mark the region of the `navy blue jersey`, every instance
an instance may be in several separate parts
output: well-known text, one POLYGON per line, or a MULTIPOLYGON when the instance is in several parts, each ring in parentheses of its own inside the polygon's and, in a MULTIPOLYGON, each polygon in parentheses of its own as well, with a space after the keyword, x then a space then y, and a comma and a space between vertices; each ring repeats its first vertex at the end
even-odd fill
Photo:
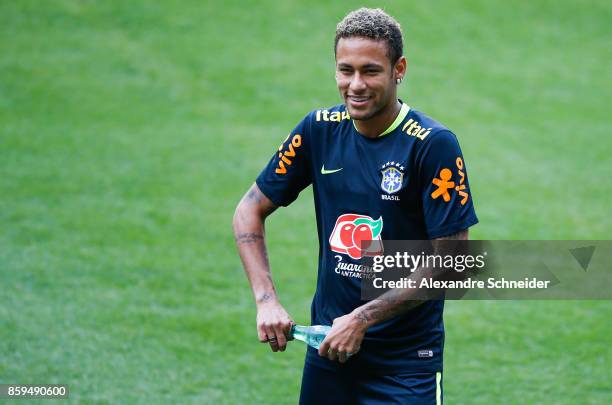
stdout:
MULTIPOLYGON (((361 278, 366 270, 360 264, 361 257, 382 254, 384 240, 426 240, 454 234, 477 223, 468 181, 466 167, 457 139, 451 131, 429 117, 403 104, 398 117, 388 129, 377 138, 368 138, 358 132, 344 105, 309 113, 286 138, 256 181, 262 192, 276 205, 285 206, 293 202, 304 188, 312 184, 313 188, 320 249, 316 292, 312 304, 311 324, 331 325, 335 318, 349 313, 366 302, 361 300, 361 278)), ((444 301, 431 301, 420 305, 403 315, 378 324, 368 329, 359 353, 345 363, 354 367, 364 367, 371 371, 394 372, 441 372, 444 331, 442 316, 444 301)), ((316 351, 309 349, 307 360, 331 368, 343 366, 316 355, 316 351)))

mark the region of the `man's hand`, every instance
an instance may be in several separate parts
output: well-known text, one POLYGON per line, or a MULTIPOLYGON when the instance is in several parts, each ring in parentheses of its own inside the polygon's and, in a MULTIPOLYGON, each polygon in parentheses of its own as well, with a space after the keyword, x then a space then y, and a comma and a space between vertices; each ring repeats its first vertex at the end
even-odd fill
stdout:
POLYGON ((263 343, 269 343, 271 348, 274 352, 285 351, 288 334, 293 323, 287 313, 278 301, 272 280, 265 242, 265 234, 264 221, 277 207, 270 199, 263 194, 257 185, 253 184, 237 206, 233 221, 234 234, 239 253, 254 294, 257 307, 257 330, 259 340, 263 343))
POLYGON ((332 361, 337 360, 341 363, 345 363, 350 355, 356 354, 360 349, 361 344, 367 328, 357 319, 353 313, 351 313, 337 318, 333 320, 332 328, 320 346, 318 353, 321 357, 326 357, 332 361))
POLYGON ((294 323, 288 314, 279 302, 270 300, 269 302, 262 303, 258 305, 257 316, 257 329, 260 342, 265 343, 269 343, 273 352, 281 351, 285 351, 288 337, 290 333, 291 328, 294 323))

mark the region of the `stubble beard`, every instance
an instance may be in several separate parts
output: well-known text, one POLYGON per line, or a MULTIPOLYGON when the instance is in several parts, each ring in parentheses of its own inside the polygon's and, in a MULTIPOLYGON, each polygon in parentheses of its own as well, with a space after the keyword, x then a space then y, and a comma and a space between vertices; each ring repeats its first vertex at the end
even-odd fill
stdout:
POLYGON ((352 119, 360 121, 366 121, 376 117, 377 116, 383 113, 389 103, 385 105, 379 106, 381 105, 374 105, 371 110, 370 112, 366 111, 365 110, 365 115, 358 118, 355 117, 353 113, 352 113, 347 100, 345 100, 345 107, 346 109, 349 113, 352 119))

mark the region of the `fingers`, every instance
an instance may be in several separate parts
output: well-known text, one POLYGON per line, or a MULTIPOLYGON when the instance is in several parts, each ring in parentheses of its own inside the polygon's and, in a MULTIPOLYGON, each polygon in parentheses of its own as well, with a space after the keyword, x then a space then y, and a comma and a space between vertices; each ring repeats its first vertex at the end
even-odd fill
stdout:
POLYGON ((335 361, 338 357, 338 351, 332 348, 331 348, 328 350, 327 357, 330 361, 335 361))
POLYGON ((258 338, 261 343, 266 343, 268 340, 267 332, 266 331, 262 326, 258 326, 257 330, 258 334, 258 338))
POLYGON ((277 352, 279 350, 278 341, 276 334, 273 327, 269 326, 265 327, 267 339, 266 341, 269 343, 271 349, 273 352, 277 352))
POLYGON ((278 351, 278 341, 276 337, 276 333, 272 327, 266 324, 258 325, 258 338, 261 343, 269 343, 271 350, 275 352, 278 351))
POLYGON ((346 363, 349 359, 352 356, 356 354, 359 350, 359 348, 358 347, 355 351, 351 351, 344 349, 339 349, 337 350, 330 348, 327 354, 327 358, 332 361, 337 360, 341 363, 346 363))
POLYGON ((263 324, 258 327, 258 337, 260 342, 269 344, 272 351, 274 352, 281 351, 285 351, 288 339, 293 322, 294 321, 279 322, 272 324, 263 324))
POLYGON ((356 348, 352 350, 348 350, 343 347, 345 346, 340 346, 337 348, 333 347, 336 345, 323 341, 319 349, 318 353, 320 356, 328 358, 331 361, 338 361, 341 363, 345 363, 349 358, 357 353, 360 349, 360 347, 356 347, 356 348))
POLYGON ((277 324, 273 329, 274 332, 277 340, 277 344, 278 350, 283 351, 285 351, 287 342, 285 329, 286 329, 285 325, 283 325, 277 324))
POLYGON ((279 347, 277 338, 274 336, 270 337, 269 336, 268 342, 272 351, 275 352, 279 351, 279 347))
POLYGON ((326 337, 321 344, 318 351, 318 355, 322 357, 327 357, 328 352, 330 348, 330 345, 326 337))
POLYGON ((324 339, 319 348, 318 352, 319 356, 326 357, 331 361, 335 361, 337 357, 337 349, 333 348, 328 338, 329 336, 324 339))

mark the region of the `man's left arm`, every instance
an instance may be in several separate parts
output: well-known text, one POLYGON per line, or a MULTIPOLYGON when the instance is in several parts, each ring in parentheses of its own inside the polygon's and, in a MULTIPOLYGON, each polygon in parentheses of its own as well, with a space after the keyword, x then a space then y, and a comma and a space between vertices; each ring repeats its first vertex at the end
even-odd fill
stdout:
MULTIPOLYGON (((349 314, 334 319, 331 330, 319 348, 319 355, 327 357, 331 360, 337 360, 344 364, 349 356, 358 352, 364 336, 368 328, 376 324, 400 315, 425 302, 417 289, 405 288, 399 288, 387 291, 377 299, 358 307, 349 314)), ((435 242, 443 240, 468 240, 468 228, 455 234, 434 239, 433 244, 434 252, 439 254, 440 246, 435 242)), ((422 268, 413 273, 424 277, 425 273, 435 279, 433 274, 422 268)))

